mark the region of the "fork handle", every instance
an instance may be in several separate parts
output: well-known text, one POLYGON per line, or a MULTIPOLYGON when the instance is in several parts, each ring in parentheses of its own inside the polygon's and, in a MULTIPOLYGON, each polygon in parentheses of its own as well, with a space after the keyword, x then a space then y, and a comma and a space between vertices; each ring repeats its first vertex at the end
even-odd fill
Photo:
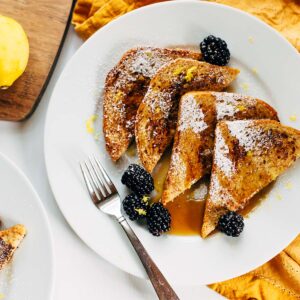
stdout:
POLYGON ((117 220, 122 227, 139 257, 144 267, 155 290, 157 295, 160 300, 179 300, 179 298, 159 269, 151 258, 134 232, 124 217, 117 220))

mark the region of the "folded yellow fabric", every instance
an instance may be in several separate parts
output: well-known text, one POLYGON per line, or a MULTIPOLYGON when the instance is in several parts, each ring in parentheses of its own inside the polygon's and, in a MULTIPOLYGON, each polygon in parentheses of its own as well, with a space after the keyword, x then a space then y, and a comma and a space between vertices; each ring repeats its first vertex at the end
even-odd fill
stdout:
MULTIPOLYGON (((300 51, 300 0, 210 0, 208 1, 229 5, 246 11, 256 16, 275 28, 280 32, 300 51)), ((84 39, 88 38, 96 31, 114 19, 136 8, 150 4, 163 1, 164 0, 78 0, 74 12, 72 22, 74 24, 76 32, 84 39)))
POLYGON ((208 0, 211 2, 215 2, 231 6, 245 11, 254 15, 273 27, 277 30, 284 36, 300 51, 300 0, 208 0))
POLYGON ((244 275, 224 282, 213 284, 209 286, 213 289, 229 299, 244 300, 252 299, 277 300, 291 300, 300 299, 300 234, 287 248, 269 262, 258 268, 244 275))
MULTIPOLYGON (((223 282, 208 286, 229 299, 246 300, 293 300, 300 299, 300 234, 296 240, 292 243, 283 251, 270 261, 257 269, 242 276, 223 282)), ((233 6, 244 10, 255 15, 272 26, 280 32, 300 51, 300 0, 212 0, 212 2, 216 2, 233 6)), ((136 8, 156 2, 160 2, 160 0, 78 0, 74 12, 72 22, 74 24, 76 32, 85 40, 89 37, 97 30, 116 18, 136 8)))
POLYGON ((116 18, 134 9, 150 4, 158 2, 162 2, 162 0, 78 0, 75 7, 73 15, 72 22, 75 27, 76 32, 78 33, 81 38, 86 39, 92 35, 97 30, 116 18))

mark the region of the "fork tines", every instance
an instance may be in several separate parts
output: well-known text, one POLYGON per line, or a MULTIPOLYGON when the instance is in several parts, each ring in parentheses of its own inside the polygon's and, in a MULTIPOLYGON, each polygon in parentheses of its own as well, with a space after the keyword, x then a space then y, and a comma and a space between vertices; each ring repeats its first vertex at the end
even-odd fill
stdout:
POLYGON ((104 200, 113 194, 116 193, 116 189, 106 172, 100 163, 99 160, 93 157, 80 164, 80 166, 87 188, 89 193, 93 201, 97 205, 100 201, 104 200))

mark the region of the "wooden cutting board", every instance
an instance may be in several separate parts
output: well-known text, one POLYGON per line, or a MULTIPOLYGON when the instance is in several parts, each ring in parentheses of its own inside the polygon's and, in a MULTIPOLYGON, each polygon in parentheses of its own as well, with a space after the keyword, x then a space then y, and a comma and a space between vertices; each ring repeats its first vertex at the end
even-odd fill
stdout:
POLYGON ((71 13, 73 5, 73 0, 0 0, 0 14, 6 16, 16 19, 23 27, 28 37, 30 46, 30 54, 28 64, 24 73, 11 87, 6 90, 0 90, 0 120, 20 121, 29 117, 37 106, 46 88, 48 82, 52 73, 63 43, 71 17, 71 13))

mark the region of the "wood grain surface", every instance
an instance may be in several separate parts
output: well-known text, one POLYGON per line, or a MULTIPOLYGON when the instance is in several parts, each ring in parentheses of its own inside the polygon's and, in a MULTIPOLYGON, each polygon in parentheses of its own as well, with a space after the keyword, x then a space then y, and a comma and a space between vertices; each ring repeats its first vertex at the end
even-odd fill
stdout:
POLYGON ((0 120, 20 121, 25 119, 30 116, 36 107, 40 100, 49 80, 60 51, 70 20, 73 1, 69 0, 0 0, 0 14, 6 16, 14 18, 22 25, 28 37, 30 46, 30 54, 28 64, 24 73, 11 87, 6 90, 0 90, 0 120))

